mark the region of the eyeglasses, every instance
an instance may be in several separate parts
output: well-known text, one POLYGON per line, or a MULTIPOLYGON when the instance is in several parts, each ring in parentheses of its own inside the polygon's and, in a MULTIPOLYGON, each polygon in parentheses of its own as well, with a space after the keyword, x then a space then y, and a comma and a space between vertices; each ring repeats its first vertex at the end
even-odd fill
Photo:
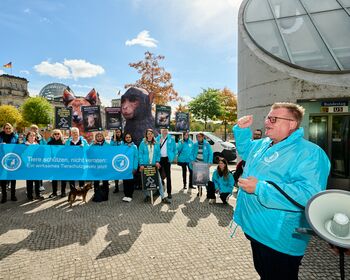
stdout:
POLYGON ((52 135, 61 135, 59 133, 55 133, 52 135))
POLYGON ((277 119, 279 119, 291 121, 295 121, 297 120, 287 118, 279 117, 267 116, 265 120, 269 120, 270 123, 276 123, 277 121, 277 119))

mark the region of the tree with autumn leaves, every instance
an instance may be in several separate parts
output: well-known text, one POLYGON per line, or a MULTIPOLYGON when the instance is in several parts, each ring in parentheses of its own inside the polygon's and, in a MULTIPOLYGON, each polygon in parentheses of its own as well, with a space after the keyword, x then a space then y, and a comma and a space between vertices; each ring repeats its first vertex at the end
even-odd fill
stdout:
POLYGON ((154 103, 160 105, 165 105, 169 102, 174 100, 178 101, 182 100, 174 88, 171 79, 171 74, 159 65, 160 61, 164 60, 165 57, 161 55, 155 55, 148 51, 145 52, 145 56, 144 60, 134 63, 129 63, 129 66, 136 69, 141 76, 139 80, 132 84, 126 84, 125 88, 133 87, 137 87, 142 88, 154 94, 154 103))

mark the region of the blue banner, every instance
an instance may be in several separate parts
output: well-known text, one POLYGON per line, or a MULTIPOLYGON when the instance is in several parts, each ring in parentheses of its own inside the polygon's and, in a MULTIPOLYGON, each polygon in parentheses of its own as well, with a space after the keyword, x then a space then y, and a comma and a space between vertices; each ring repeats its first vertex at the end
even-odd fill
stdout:
POLYGON ((126 146, 86 146, 88 147, 72 146, 40 145, 8 144, 0 144, 0 180, 111 180, 132 179, 133 158, 132 154, 134 150, 126 146))

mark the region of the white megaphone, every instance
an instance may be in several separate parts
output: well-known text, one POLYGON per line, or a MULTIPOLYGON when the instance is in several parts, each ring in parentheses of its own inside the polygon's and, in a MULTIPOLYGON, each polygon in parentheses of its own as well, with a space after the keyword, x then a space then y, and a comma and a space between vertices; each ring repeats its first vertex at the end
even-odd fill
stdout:
MULTIPOLYGON (((338 247, 340 254, 340 269, 341 279, 345 279, 344 270, 344 252, 346 249, 350 249, 350 192, 341 190, 327 190, 317 194, 310 199, 306 205, 305 212, 306 217, 314 233, 322 239, 335 246, 338 247)), ((300 233, 310 233, 310 229, 299 229, 301 228, 295 230, 300 233)))

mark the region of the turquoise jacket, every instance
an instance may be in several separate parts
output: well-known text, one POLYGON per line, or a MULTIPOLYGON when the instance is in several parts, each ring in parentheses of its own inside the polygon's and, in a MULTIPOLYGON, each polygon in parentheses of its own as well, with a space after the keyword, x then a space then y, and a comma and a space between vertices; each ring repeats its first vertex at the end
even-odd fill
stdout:
POLYGON ((125 144, 124 143, 124 141, 123 140, 119 141, 114 141, 113 138, 110 140, 110 145, 113 146, 117 146, 125 144))
POLYGON ((190 138, 186 141, 182 140, 178 142, 177 150, 178 156, 177 162, 182 162, 189 163, 191 160, 191 155, 193 146, 193 142, 190 138))
MULTIPOLYGON (((167 136, 167 140, 165 144, 167 149, 168 158, 169 162, 173 162, 174 161, 177 154, 176 142, 175 141, 174 137, 172 137, 169 133, 167 136)), ((159 144, 160 145, 161 138, 161 134, 159 134, 156 139, 156 140, 159 144)))
MULTIPOLYGON (((83 146, 89 146, 88 142, 86 141, 84 137, 80 136, 79 137, 81 140, 83 146)), ((65 145, 70 146, 72 141, 72 140, 71 136, 65 143, 65 145)))
MULTIPOLYGON (((213 161, 213 154, 212 149, 209 143, 204 139, 203 142, 203 162, 211 164, 213 161)), ((196 159, 198 152, 198 142, 195 142, 193 145, 192 152, 191 150, 190 162, 189 166, 192 170, 193 165, 192 164, 193 161, 196 161, 196 159)))
POLYGON ((126 143, 124 143, 124 145, 129 147, 129 148, 133 150, 132 159, 133 157, 133 170, 137 170, 138 168, 138 151, 137 146, 133 143, 130 144, 130 145, 126 143))
POLYGON ((236 141, 236 146, 239 154, 246 163, 243 173, 242 178, 253 176, 258 180, 255 193, 250 194, 240 189, 238 195, 236 208, 234 214, 234 221, 239 225, 245 233, 261 243, 275 250, 289 255, 298 256, 303 256, 310 237, 295 233, 295 229, 299 227, 308 227, 304 212, 288 200, 274 187, 265 181, 272 181, 282 188, 287 194, 300 204, 305 206, 307 202, 312 196, 325 189, 330 169, 330 162, 324 151, 317 145, 304 139, 304 129, 300 128, 294 132, 286 139, 270 147, 272 141, 269 137, 258 140, 251 140, 253 134, 249 128, 240 128, 236 125, 233 130, 236 141))
POLYGON ((105 140, 102 145, 100 144, 95 144, 93 140, 90 145, 91 146, 109 146, 110 144, 105 140))
POLYGON ((154 145, 154 149, 153 156, 151 163, 149 163, 149 158, 148 145, 145 140, 145 137, 141 142, 139 148, 138 154, 139 160, 139 165, 146 165, 150 164, 154 165, 158 162, 159 164, 160 160, 160 146, 158 142, 157 141, 154 145))
POLYGON ((215 170, 212 177, 212 180, 215 186, 215 190, 217 190, 221 193, 232 193, 233 188, 234 184, 234 179, 232 173, 229 172, 227 178, 224 178, 224 176, 220 177, 217 170, 215 170))

